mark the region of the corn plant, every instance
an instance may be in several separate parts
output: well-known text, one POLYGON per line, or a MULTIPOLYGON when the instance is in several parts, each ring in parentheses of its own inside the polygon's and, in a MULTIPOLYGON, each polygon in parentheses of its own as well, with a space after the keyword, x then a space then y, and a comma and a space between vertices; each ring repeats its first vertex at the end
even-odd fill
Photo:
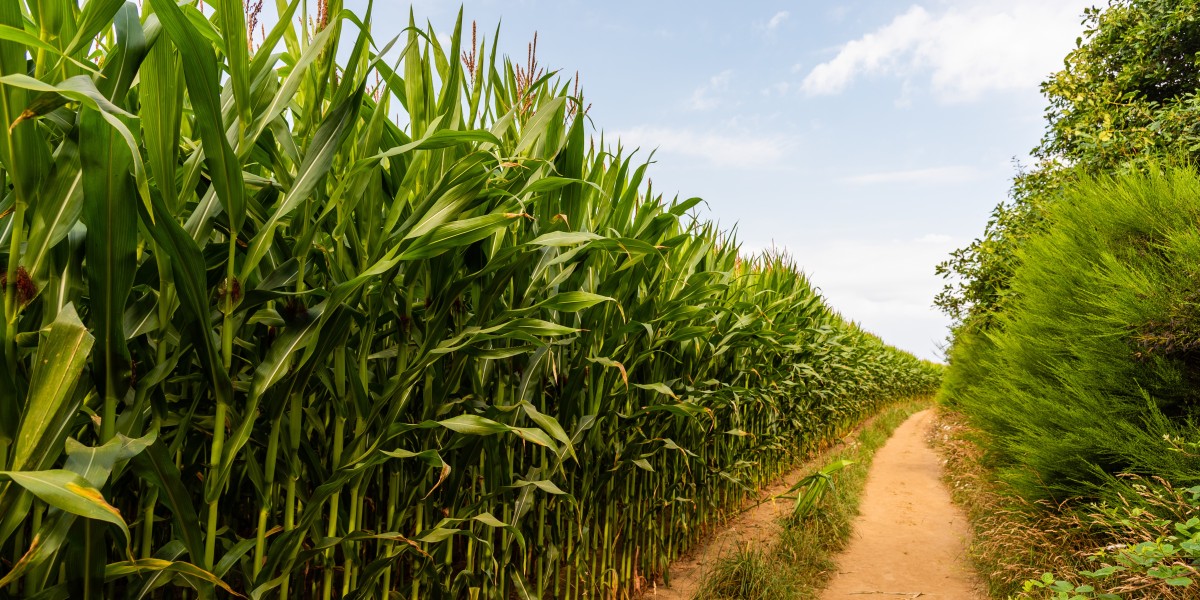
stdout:
POLYGON ((929 391, 940 371, 880 342, 830 310, 787 255, 743 257, 734 238, 687 215, 699 199, 666 201, 643 182, 648 164, 618 145, 588 142, 585 104, 567 83, 537 67, 534 47, 521 65, 497 55, 497 44, 462 35, 461 17, 447 46, 413 21, 396 38, 380 42, 371 35, 371 5, 359 16, 338 1, 277 0, 278 23, 256 27, 261 3, 89 0, 0 1, 0 161, 4 194, 0 209, 5 321, 0 346, 0 591, 39 598, 146 597, 480 598, 629 596, 649 578, 668 578, 667 566, 762 483, 894 398, 929 391))

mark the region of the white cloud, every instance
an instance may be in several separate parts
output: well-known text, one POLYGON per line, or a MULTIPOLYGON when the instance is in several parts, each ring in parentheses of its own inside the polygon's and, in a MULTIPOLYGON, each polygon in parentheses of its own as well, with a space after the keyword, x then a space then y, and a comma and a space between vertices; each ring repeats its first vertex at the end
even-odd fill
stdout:
POLYGON ((974 167, 966 166, 947 166, 919 169, 868 173, 843 178, 844 182, 856 185, 896 184, 949 184, 969 182, 980 179, 983 175, 982 171, 974 167))
POLYGON ((704 159, 713 165, 746 168, 776 166, 788 154, 793 142, 782 136, 763 136, 742 132, 721 133, 648 126, 639 126, 612 133, 626 148, 639 147, 645 150, 657 149, 662 152, 704 159))
POLYGON ((788 19, 790 15, 789 11, 784 10, 776 13, 767 23, 766 28, 768 31, 772 31, 776 29, 788 19))
POLYGON ((706 84, 694 90, 688 102, 688 108, 702 111, 711 110, 718 107, 721 102, 717 95, 728 90, 733 74, 733 70, 726 70, 711 77, 706 84))
POLYGON ((1003 3, 980 0, 961 0, 945 8, 927 9, 920 5, 914 5, 884 26, 843 45, 834 58, 811 69, 803 81, 802 87, 808 95, 838 94, 863 75, 896 75, 907 81, 928 77, 929 88, 941 102, 959 102, 973 100, 988 92, 1021 89, 1032 90, 1051 73, 1060 68, 1062 60, 1082 31, 1080 15, 1094 0, 1012 0, 1003 3))
POLYGON ((942 289, 943 281, 934 271, 934 266, 945 259, 951 251, 963 245, 964 241, 943 233, 929 233, 918 237, 889 239, 840 239, 793 247, 788 249, 836 311, 880 336, 885 342, 902 348, 925 358, 940 359, 939 345, 944 342, 949 320, 932 306, 933 297, 942 289))

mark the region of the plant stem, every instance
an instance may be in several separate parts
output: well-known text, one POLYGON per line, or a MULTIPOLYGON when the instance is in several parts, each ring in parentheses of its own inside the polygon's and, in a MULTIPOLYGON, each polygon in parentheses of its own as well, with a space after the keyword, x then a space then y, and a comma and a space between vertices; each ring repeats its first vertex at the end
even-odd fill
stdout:
MULTIPOLYGON (((214 417, 214 428, 211 452, 211 463, 208 476, 213 477, 218 475, 222 458, 225 433, 225 424, 227 408, 224 402, 218 400, 214 417)), ((204 568, 210 570, 214 567, 214 563, 218 524, 218 511, 219 497, 208 504, 207 527, 205 545, 204 568)))

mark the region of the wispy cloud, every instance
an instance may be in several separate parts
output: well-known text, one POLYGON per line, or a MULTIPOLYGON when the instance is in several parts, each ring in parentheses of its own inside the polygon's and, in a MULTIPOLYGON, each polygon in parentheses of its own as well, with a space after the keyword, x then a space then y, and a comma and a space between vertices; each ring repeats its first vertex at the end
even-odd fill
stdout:
POLYGON ((843 178, 842 182, 857 185, 896 184, 951 184, 968 182, 977 180, 983 177, 984 173, 977 168, 969 166, 945 166, 919 169, 866 173, 843 178))
POLYGON ((964 240, 941 233, 928 233, 914 237, 899 237, 892 239, 836 239, 788 248, 814 284, 840 313, 882 337, 885 341, 927 358, 940 359, 938 347, 944 341, 942 332, 949 323, 947 318, 931 309, 932 299, 945 284, 932 267, 945 259, 951 251, 963 245, 964 240))
POLYGON ((756 134, 745 132, 733 132, 723 133, 649 126, 641 126, 610 133, 626 147, 639 147, 649 151, 657 147, 658 151, 703 159, 714 165, 748 168, 776 166, 789 152, 794 142, 782 136, 756 134))
POLYGON ((783 24, 788 19, 790 15, 789 11, 783 10, 785 11, 780 11, 773 15, 766 25, 766 29, 769 31, 773 31, 783 24))
POLYGON ((721 103, 720 94, 728 90, 733 74, 733 70, 726 70, 711 77, 707 83, 694 90, 688 102, 688 107, 694 110, 706 111, 717 108, 721 103))
POLYGON ((785 81, 779 81, 765 88, 761 92, 763 96, 786 96, 792 88, 792 83, 785 81))
POLYGON ((1013 0, 1003 3, 973 0, 933 11, 916 4, 884 26, 843 45, 834 58, 811 69, 803 81, 802 88, 810 96, 840 93, 860 77, 866 75, 892 75, 911 81, 928 77, 929 87, 937 99, 944 102, 973 101, 988 92, 1017 89, 1035 89, 1038 83, 1061 66, 1062 57, 1072 48, 1072 41, 1081 33, 1080 14, 1093 0, 1046 1, 1042 0, 1013 0))

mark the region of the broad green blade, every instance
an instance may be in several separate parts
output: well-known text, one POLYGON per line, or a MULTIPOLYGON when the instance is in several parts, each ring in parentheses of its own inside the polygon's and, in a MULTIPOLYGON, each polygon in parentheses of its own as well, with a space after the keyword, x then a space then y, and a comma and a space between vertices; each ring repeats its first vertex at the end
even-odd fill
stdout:
POLYGON ((74 415, 78 401, 73 392, 83 370, 95 340, 80 321, 73 305, 67 305, 49 328, 38 349, 35 369, 31 377, 29 390, 9 465, 10 470, 19 471, 43 469, 51 464, 63 449, 52 447, 74 415))
POLYGON ((84 205, 80 221, 88 228, 85 250, 88 267, 86 273, 90 296, 90 324, 97 341, 93 372, 98 388, 103 391, 106 405, 102 425, 106 438, 115 432, 116 402, 123 397, 129 385, 130 359, 124 328, 125 305, 135 276, 137 243, 137 207, 129 170, 131 159, 125 146, 95 111, 85 111, 82 117, 80 128, 84 205))
POLYGON ((241 167, 225 133, 225 125, 220 104, 217 59, 209 45, 179 7, 171 0, 150 0, 167 36, 179 51, 189 99, 195 113, 194 127, 199 132, 212 183, 234 230, 239 231, 245 216, 245 188, 241 167))
POLYGON ((51 506, 70 513, 90 519, 104 521, 114 524, 124 533, 127 544, 129 540, 129 531, 119 511, 105 500, 102 493, 87 481, 74 472, 63 470, 45 470, 41 471, 0 471, 0 479, 7 479, 24 488, 51 506))

